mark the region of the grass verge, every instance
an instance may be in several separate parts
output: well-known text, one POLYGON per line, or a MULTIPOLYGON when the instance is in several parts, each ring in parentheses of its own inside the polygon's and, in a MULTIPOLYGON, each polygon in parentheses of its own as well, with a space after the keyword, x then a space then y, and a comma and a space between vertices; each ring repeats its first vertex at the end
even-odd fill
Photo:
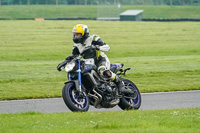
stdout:
POLYGON ((195 133, 200 132, 200 126, 199 128, 200 118, 200 108, 196 108, 192 109, 178 109, 162 110, 140 111, 131 111, 109 112, 97 112, 75 113, 37 113, 33 112, 13 114, 0 114, 0 132, 6 133, 9 132, 15 133, 16 132, 31 132, 29 133, 36 132, 65 132, 69 133, 74 132, 72 133, 80 132, 84 133, 88 132, 102 133, 107 132, 114 133, 125 132, 129 133, 138 132, 142 133, 145 132, 163 132, 161 133, 173 132, 188 133, 186 132, 195 133))

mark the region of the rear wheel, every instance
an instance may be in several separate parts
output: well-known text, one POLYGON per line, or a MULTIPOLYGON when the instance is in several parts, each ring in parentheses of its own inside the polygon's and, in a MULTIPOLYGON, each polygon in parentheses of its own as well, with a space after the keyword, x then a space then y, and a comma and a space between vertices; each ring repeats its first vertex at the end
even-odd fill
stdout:
MULTIPOLYGON (((120 103, 118 104, 121 109, 126 110, 130 110, 134 109, 136 110, 140 108, 141 104, 141 96, 139 91, 135 84, 131 81, 127 79, 121 79, 124 83, 125 87, 126 87, 134 91, 134 93, 135 93, 133 98, 127 98, 123 97, 120 99, 120 103)), ((123 95, 128 97, 129 95, 127 94, 123 95)))
POLYGON ((72 111, 77 112, 81 112, 88 111, 89 107, 89 100, 86 94, 84 98, 83 97, 79 97, 79 95, 77 91, 76 92, 75 84, 72 82, 69 83, 65 84, 65 86, 64 86, 62 91, 63 99, 68 108, 72 111))

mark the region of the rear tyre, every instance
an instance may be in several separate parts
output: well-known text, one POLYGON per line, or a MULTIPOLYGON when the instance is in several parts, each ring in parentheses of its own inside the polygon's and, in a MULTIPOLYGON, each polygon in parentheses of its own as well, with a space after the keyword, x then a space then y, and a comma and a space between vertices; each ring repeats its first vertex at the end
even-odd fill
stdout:
MULTIPOLYGON (((141 96, 139 91, 135 84, 131 81, 127 79, 121 79, 124 83, 125 87, 127 87, 135 92, 135 95, 133 99, 127 98, 122 97, 120 100, 119 104, 117 105, 123 110, 131 110, 133 109, 138 110, 140 108, 141 104, 141 96)), ((127 94, 125 94, 125 96, 130 96, 127 94)))
POLYGON ((76 85, 72 82, 69 83, 65 84, 65 86, 64 86, 62 91, 63 99, 65 103, 70 110, 74 112, 83 112, 88 111, 89 107, 89 100, 86 94, 85 98, 83 98, 79 97, 79 95, 76 90, 75 86, 76 85))

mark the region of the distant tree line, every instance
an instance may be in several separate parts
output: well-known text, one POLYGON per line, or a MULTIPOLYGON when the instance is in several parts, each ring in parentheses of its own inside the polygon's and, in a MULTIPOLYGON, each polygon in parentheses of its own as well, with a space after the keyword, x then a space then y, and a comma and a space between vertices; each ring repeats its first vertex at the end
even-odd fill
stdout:
POLYGON ((101 4, 108 5, 119 4, 119 3, 123 5, 200 5, 200 0, 0 0, 0 5, 96 5, 101 4))

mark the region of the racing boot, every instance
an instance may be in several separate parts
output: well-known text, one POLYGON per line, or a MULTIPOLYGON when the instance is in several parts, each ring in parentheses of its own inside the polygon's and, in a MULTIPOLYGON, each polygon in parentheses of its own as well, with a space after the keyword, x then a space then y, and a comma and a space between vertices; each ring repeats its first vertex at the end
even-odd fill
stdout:
POLYGON ((109 70, 104 68, 104 66, 100 66, 99 68, 100 76, 106 78, 110 79, 114 82, 115 82, 118 88, 119 94, 124 94, 122 93, 127 94, 132 94, 130 95, 134 94, 134 91, 126 87, 125 87, 123 82, 119 77, 119 76, 114 73, 113 72, 109 70))
POLYGON ((119 94, 123 94, 121 93, 128 94, 134 94, 134 91, 126 87, 125 86, 123 82, 118 76, 119 75, 116 75, 114 80, 112 81, 115 82, 119 90, 119 94))

